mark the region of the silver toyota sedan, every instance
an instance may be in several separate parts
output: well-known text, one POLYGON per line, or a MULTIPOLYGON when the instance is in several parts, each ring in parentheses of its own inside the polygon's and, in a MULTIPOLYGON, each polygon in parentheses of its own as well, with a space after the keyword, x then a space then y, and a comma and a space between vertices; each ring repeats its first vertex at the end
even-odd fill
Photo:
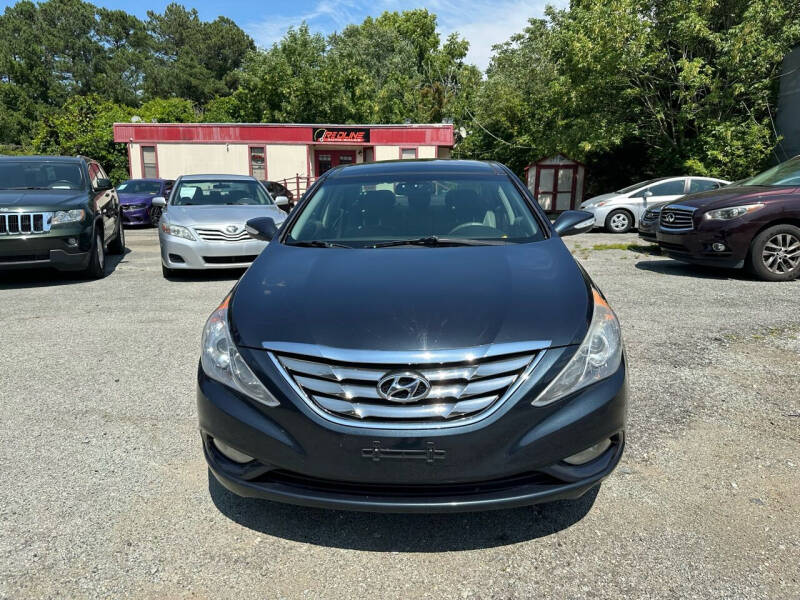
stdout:
POLYGON ((287 216, 278 206, 260 182, 253 177, 232 175, 186 175, 178 178, 168 199, 154 197, 152 205, 165 207, 159 223, 159 235, 163 275, 168 277, 178 271, 226 268, 247 268, 266 246, 266 242, 251 238, 245 230, 245 222, 255 217, 270 217, 279 226, 287 216))

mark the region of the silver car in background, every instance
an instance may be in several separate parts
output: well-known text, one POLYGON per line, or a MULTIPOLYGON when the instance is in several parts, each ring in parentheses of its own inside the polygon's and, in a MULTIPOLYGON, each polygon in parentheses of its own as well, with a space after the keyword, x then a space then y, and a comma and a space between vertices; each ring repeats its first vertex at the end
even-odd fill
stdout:
POLYGON ((288 217, 278 206, 261 183, 253 177, 232 175, 187 175, 178 178, 168 199, 154 197, 153 205, 165 208, 159 223, 159 235, 163 275, 168 277, 178 271, 226 268, 247 268, 266 246, 267 242, 254 239, 245 231, 245 222, 256 217, 271 217, 278 226, 288 217))

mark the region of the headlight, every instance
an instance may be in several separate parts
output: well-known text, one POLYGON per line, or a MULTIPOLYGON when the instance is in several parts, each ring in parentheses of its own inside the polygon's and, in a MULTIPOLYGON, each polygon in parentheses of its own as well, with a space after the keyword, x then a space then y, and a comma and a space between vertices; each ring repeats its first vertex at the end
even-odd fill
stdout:
POLYGON ((62 211, 56 211, 52 219, 51 224, 54 225, 64 224, 78 222, 83 220, 86 212, 82 209, 72 209, 74 210, 62 211))
POLYGON ((196 239, 189 229, 182 226, 162 222, 160 225, 161 229, 165 234, 183 238, 189 240, 193 241, 196 239))
POLYGON ((752 204, 725 208, 714 210, 705 213, 704 218, 708 220, 730 220, 758 210, 765 205, 757 202, 756 204, 752 204))
POLYGON ((591 323, 587 335, 574 355, 563 369, 533 403, 536 407, 546 405, 579 389, 610 376, 619 368, 622 357, 622 341, 619 323, 613 311, 597 290, 593 289, 594 309, 591 323))
POLYGON ((601 201, 596 203, 592 206, 596 207, 600 207, 604 206, 609 202, 607 201, 601 201))
POLYGON ((201 364, 206 375, 268 406, 277 406, 279 403, 254 374, 236 348, 230 336, 228 325, 228 305, 230 297, 227 297, 208 319, 205 325, 202 338, 201 364))

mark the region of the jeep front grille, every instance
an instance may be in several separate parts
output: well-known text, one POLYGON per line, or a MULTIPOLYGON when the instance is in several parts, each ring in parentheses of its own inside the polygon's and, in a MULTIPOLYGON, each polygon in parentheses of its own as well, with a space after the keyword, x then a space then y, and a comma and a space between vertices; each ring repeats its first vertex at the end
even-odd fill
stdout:
POLYGON ((53 212, 36 212, 34 213, 0 213, 0 235, 25 235, 45 233, 50 231, 53 212))
POLYGON ((464 424, 487 416, 502 404, 528 377, 549 344, 540 342, 501 344, 468 349, 425 352, 353 351, 299 344, 264 343, 273 361, 299 395, 315 412, 335 421, 366 426, 416 427, 464 424), (391 401, 379 388, 386 377, 401 377, 410 380, 421 377, 429 391, 425 397, 415 400, 400 396, 391 401))

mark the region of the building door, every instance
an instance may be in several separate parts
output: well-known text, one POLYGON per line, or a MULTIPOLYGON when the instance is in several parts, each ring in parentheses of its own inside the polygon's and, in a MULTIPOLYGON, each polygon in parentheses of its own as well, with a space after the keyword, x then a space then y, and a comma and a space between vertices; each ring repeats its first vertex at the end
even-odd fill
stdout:
POLYGON ((319 176, 334 167, 341 165, 355 163, 355 151, 345 151, 335 150, 319 149, 315 151, 316 159, 316 176, 319 176))

